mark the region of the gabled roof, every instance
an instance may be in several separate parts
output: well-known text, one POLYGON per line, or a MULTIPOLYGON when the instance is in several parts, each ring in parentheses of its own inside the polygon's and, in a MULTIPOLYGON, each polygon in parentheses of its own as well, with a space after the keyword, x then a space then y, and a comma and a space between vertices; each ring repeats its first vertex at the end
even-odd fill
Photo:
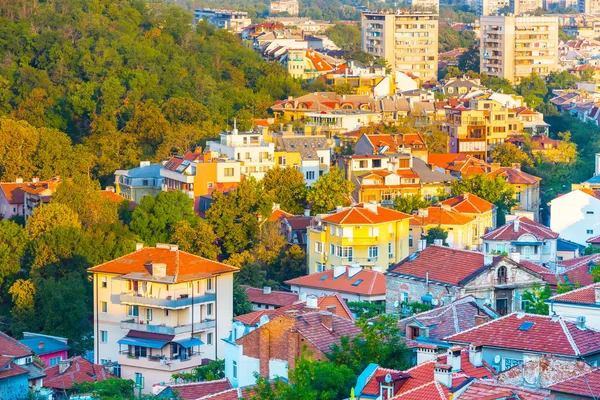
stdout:
POLYGON ((35 355, 42 355, 56 352, 61 351, 69 350, 71 348, 65 342, 45 335, 30 335, 32 336, 27 336, 19 342, 32 349, 35 355), (40 344, 43 346, 40 349, 40 344))
POLYGON ((448 171, 458 172, 462 176, 481 175, 485 174, 491 170, 491 165, 483 161, 469 155, 462 153, 451 153, 447 154, 428 154, 428 163, 444 169, 448 171))
POLYGON ((577 289, 576 289, 566 293, 556 295, 548 299, 548 302, 571 304, 584 305, 600 307, 600 304, 596 300, 596 296, 595 294, 596 290, 600 290, 600 283, 596 283, 577 289))
POLYGON ((8 356, 16 358, 20 358, 30 356, 34 355, 33 354, 32 350, 27 346, 0 331, 0 356, 8 356))
POLYGON ((567 321, 560 317, 555 317, 521 313, 514 313, 489 322, 460 333, 446 337, 445 340, 454 343, 480 343, 484 346, 530 352, 576 357, 600 353, 600 332, 588 327, 584 330, 578 329, 575 323, 567 321))
POLYGON ((47 196, 53 194, 56 190, 60 182, 60 177, 55 177, 48 180, 28 183, 24 186, 20 188, 23 192, 35 195, 40 195, 47 196))
POLYGON ((469 193, 464 193, 464 194, 454 197, 448 199, 441 202, 442 205, 449 205, 453 210, 461 213, 476 214, 484 213, 492 210, 497 207, 493 204, 473 194, 469 193))
POLYGON ((419 175, 420 178, 423 183, 449 183, 458 179, 457 177, 443 173, 438 171, 434 171, 422 160, 418 158, 413 158, 413 169, 415 173, 419 175))
MULTIPOLYGON (((485 258, 483 253, 458 249, 442 246, 430 245, 421 251, 406 258, 390 268, 386 274, 392 276, 405 276, 413 279, 428 280, 445 284, 458 286, 463 284, 466 280, 471 278, 475 274, 481 272, 489 266, 484 266, 485 258), (453 266, 449 269, 447 266, 453 266)), ((502 256, 496 256, 492 259, 494 264, 503 258, 502 256)))
POLYGON ((521 386, 502 384, 489 380, 478 379, 473 382, 456 398, 462 400, 490 400, 495 399, 518 400, 547 400, 551 398, 549 390, 526 388, 521 386))
POLYGON ((264 289, 260 288, 256 288, 244 285, 242 285, 245 291, 248 296, 248 300, 252 303, 257 303, 276 306, 279 307, 290 305, 298 301, 299 297, 297 293, 286 292, 280 291, 271 291, 268 294, 264 293, 264 289))
POLYGON ((5 379, 19 375, 28 374, 28 370, 17 364, 13 362, 14 358, 10 356, 0 356, 0 380, 5 379))
POLYGON ((541 241, 549 239, 556 239, 560 235, 547 227, 537 222, 530 220, 529 218, 520 216, 502 226, 495 229, 482 236, 482 239, 490 241, 498 240, 499 241, 507 241, 519 239, 523 234, 530 234, 541 241), (515 224, 517 220, 518 227, 515 231, 515 224))
POLYGON ((505 178, 510 184, 522 184, 529 185, 537 183, 542 180, 540 178, 524 172, 519 169, 510 167, 501 167, 488 173, 488 176, 501 176, 505 178))
POLYGON ((167 170, 181 173, 189 166, 191 162, 197 161, 203 159, 203 153, 199 152, 189 152, 183 156, 177 155, 172 157, 167 161, 164 164, 163 168, 167 170))
POLYGON ((66 370, 62 373, 58 372, 60 364, 44 369, 47 376, 43 381, 43 386, 55 389, 70 389, 74 383, 89 382, 98 382, 113 378, 113 375, 108 372, 102 365, 93 364, 81 356, 77 356, 62 362, 69 362, 70 364, 66 370))
POLYGON ((367 225, 378 224, 403 220, 411 217, 410 215, 383 207, 375 205, 360 203, 346 208, 341 211, 328 215, 322 218, 322 221, 337 224, 360 225, 367 225), (376 213, 371 209, 376 209, 376 213))
POLYGON ((568 393, 577 396, 583 396, 595 399, 596 398, 600 397, 600 368, 597 368, 592 371, 586 372, 574 377, 550 386, 549 389, 553 392, 568 393))
POLYGON ((88 272, 118 274, 122 275, 135 274, 136 279, 141 280, 158 281, 168 283, 176 283, 209 278, 225 273, 237 272, 238 268, 214 261, 179 250, 171 250, 166 248, 154 247, 145 247, 141 249, 113 260, 88 269, 88 272), (153 277, 149 271, 151 271, 151 267, 144 266, 149 262, 156 264, 166 264, 166 277, 162 278, 153 277))
POLYGON ((419 225, 423 226, 434 225, 456 225, 461 226, 469 224, 475 220, 475 217, 452 210, 449 206, 432 206, 427 208, 427 216, 422 216, 414 215, 410 222, 411 225, 419 225))
POLYGON ((312 160, 315 161, 319 161, 318 151, 329 151, 330 146, 329 145, 326 136, 284 136, 275 138, 276 147, 277 151, 294 152, 298 152, 302 160, 308 161, 312 160))
POLYGON ((328 353, 332 350, 332 345, 340 343, 342 337, 347 336, 351 338, 355 337, 360 333, 360 329, 356 326, 354 322, 335 314, 331 315, 332 319, 332 330, 330 330, 322 324, 321 315, 324 312, 312 312, 314 313, 301 314, 297 316, 294 324, 293 329, 303 336, 317 348, 324 353, 328 353))
POLYGON ((287 285, 294 285, 302 287, 308 287, 320 289, 331 292, 349 293, 372 296, 378 296, 385 295, 386 291, 386 283, 385 276, 380 272, 366 269, 362 269, 350 278, 348 274, 351 267, 346 267, 346 272, 334 279, 334 269, 330 269, 325 271, 312 274, 285 281, 287 285))
POLYGON ((591 268, 600 263, 600 254, 592 254, 567 260, 559 261, 558 264, 565 268, 561 273, 557 274, 557 277, 564 282, 572 285, 577 284, 585 286, 594 283, 594 279, 591 273, 591 268))
POLYGON ((593 237, 592 237, 586 240, 587 243, 596 244, 600 244, 600 235, 598 235, 593 237))
POLYGON ((175 395, 178 400, 193 400, 232 389, 232 386, 227 378, 218 380, 199 382, 180 384, 169 384, 158 393, 159 399, 162 394, 168 395, 172 394, 175 395))
POLYGON ((29 183, 15 183, 12 182, 8 183, 0 183, 0 189, 4 194, 10 204, 24 204, 24 192, 20 189, 24 187, 29 183))

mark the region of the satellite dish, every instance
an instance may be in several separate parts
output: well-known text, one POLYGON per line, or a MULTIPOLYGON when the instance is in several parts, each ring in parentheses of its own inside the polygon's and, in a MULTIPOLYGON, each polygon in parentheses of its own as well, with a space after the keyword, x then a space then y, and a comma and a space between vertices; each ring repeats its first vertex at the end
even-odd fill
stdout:
POLYGON ((394 305, 395 308, 398 308, 399 306, 399 302, 400 301, 396 300, 393 305, 394 305))
POLYGON ((388 383, 392 382, 392 378, 391 374, 387 373, 389 374, 386 374, 385 378, 385 382, 388 383))
POLYGON ((501 359, 500 355, 496 355, 494 358, 494 362, 495 364, 499 364, 501 360, 501 359))

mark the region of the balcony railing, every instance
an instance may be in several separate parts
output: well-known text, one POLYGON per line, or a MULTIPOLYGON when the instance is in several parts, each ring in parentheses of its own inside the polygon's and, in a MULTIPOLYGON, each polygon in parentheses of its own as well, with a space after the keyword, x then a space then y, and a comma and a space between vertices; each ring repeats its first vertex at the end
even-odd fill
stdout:
POLYGON ((119 295, 120 302, 123 304, 151 306, 162 308, 170 308, 175 309, 188 307, 194 304, 201 304, 215 301, 216 297, 215 293, 209 293, 201 296, 185 297, 186 298, 181 297, 177 299, 165 298, 159 298, 145 297, 133 294, 124 293, 119 295))
POLYGON ((215 327, 215 320, 206 320, 202 322, 197 322, 193 324, 188 324, 172 327, 164 325, 149 324, 137 323, 135 318, 131 318, 120 322, 121 329, 141 331, 154 333, 176 335, 191 332, 192 330, 195 332, 213 328, 215 327))

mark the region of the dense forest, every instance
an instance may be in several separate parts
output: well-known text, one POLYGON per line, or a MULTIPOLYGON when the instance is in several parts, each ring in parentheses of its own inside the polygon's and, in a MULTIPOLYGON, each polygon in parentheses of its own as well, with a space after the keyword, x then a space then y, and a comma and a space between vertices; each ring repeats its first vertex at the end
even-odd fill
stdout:
POLYGON ((17 6, 11 1, 0 1, 0 119, 0 180, 13 180, 17 174, 48 176, 58 174, 70 175, 74 172, 90 172, 95 178, 110 175, 115 169, 134 165, 139 159, 160 160, 173 153, 184 153, 204 137, 214 137, 236 117, 241 127, 250 127, 253 117, 263 117, 274 100, 301 93, 300 84, 292 79, 278 65, 265 63, 255 52, 247 48, 234 36, 201 23, 193 30, 191 14, 176 6, 150 5, 140 0, 58 0, 50 2, 26 0, 17 6), (9 145, 16 136, 24 142, 18 148, 9 145))

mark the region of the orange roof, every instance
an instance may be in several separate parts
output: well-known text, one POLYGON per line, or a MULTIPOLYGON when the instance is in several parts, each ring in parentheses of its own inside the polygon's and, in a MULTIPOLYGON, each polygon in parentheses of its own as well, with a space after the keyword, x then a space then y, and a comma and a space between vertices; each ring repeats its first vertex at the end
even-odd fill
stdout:
POLYGON ((501 167, 498 169, 493 171, 488 174, 490 176, 500 176, 505 177, 507 181, 511 184, 534 184, 542 180, 541 178, 528 174, 516 168, 506 167, 501 167))
POLYGON ((88 269, 89 272, 96 273, 105 273, 125 275, 131 274, 132 278, 140 280, 158 281, 168 283, 176 283, 209 278, 219 274, 236 272, 240 269, 218 262, 214 261, 182 251, 159 247, 145 247, 141 249, 113 260, 88 269), (166 264, 166 278, 161 278, 151 276, 151 264, 166 264))
POLYGON ((473 194, 469 193, 465 193, 463 194, 446 200, 440 203, 444 205, 449 205, 453 210, 462 213, 470 213, 475 214, 484 213, 492 210, 497 206, 473 194))
POLYGON ((60 177, 55 177, 45 181, 40 181, 36 182, 28 183, 20 189, 24 192, 32 194, 42 194, 45 192, 49 191, 51 194, 55 192, 57 187, 60 182, 60 177))
POLYGON ((101 190, 100 192, 102 197, 107 200, 117 203, 119 203, 125 201, 129 201, 129 200, 115 193, 114 191, 110 190, 101 190))
POLYGON ((7 200, 10 204, 24 204, 24 192, 20 189, 24 187, 29 183, 0 183, 0 188, 4 193, 7 200))
POLYGON ((414 215, 410 223, 414 225, 426 226, 431 225, 464 225, 472 222, 476 218, 450 209, 446 209, 443 207, 438 207, 434 206, 427 208, 427 216, 423 217, 414 215))
POLYGON ((334 269, 329 270, 285 281, 286 285, 295 285, 303 287, 308 287, 320 289, 332 292, 339 292, 375 296, 385 295, 386 291, 386 282, 385 277, 381 272, 370 270, 362 269, 350 278, 348 274, 349 267, 346 267, 346 272, 336 278, 334 276, 334 269))
POLYGON ((271 216, 266 220, 270 222, 275 222, 279 221, 284 218, 292 216, 292 214, 286 212, 280 209, 277 209, 272 212, 271 216))
POLYGON ((323 221, 338 224, 358 225, 371 224, 379 224, 387 222, 399 221, 411 217, 410 215, 376 205, 361 203, 358 204, 322 218, 323 221))

